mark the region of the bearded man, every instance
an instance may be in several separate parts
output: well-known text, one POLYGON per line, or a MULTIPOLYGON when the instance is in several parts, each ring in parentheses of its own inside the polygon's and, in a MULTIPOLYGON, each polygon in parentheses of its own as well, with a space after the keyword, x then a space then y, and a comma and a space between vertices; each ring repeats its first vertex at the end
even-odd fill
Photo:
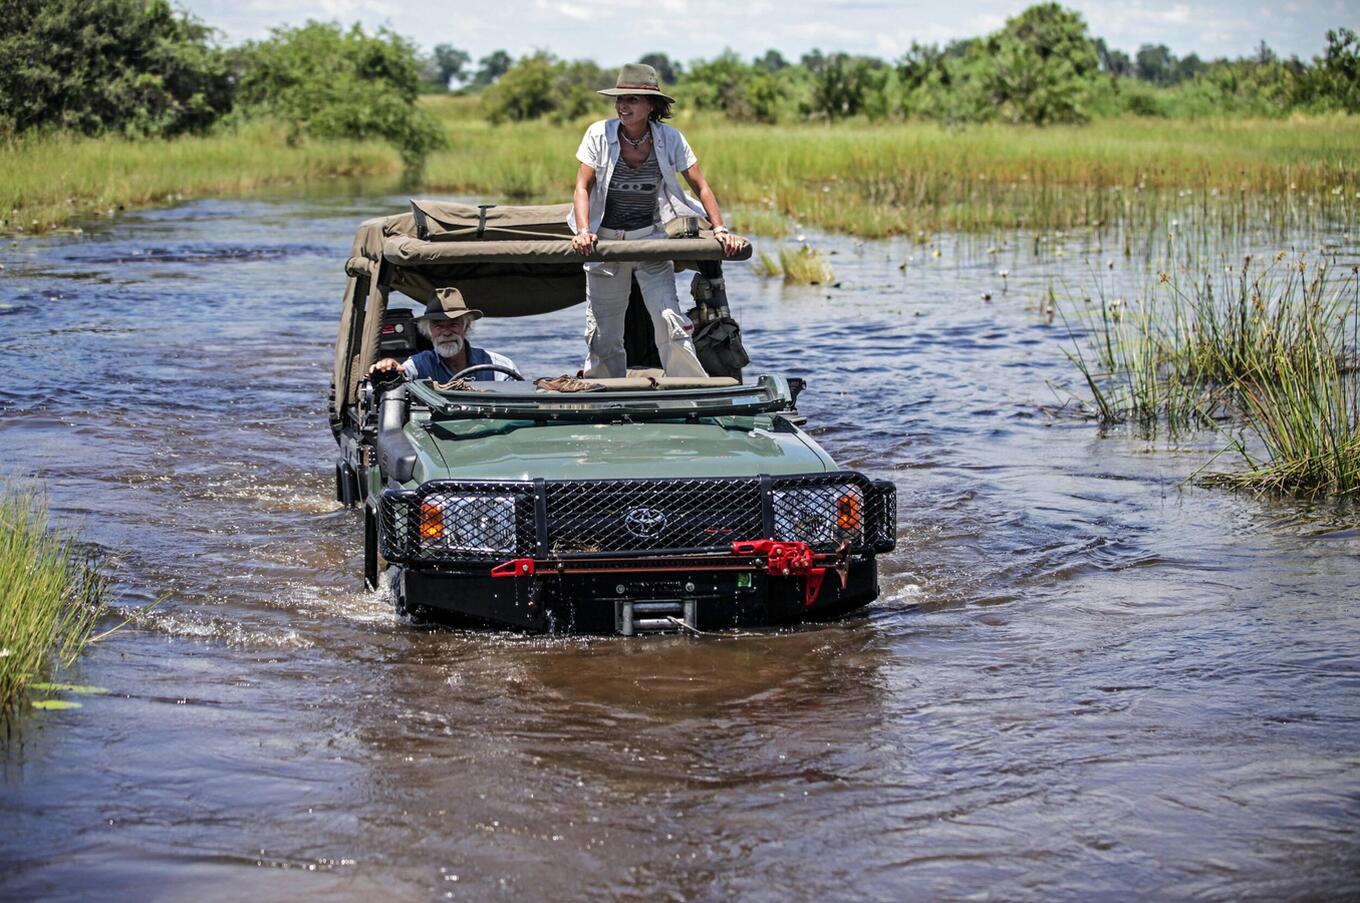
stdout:
MULTIPOLYGON (((430 379, 437 383, 449 383, 460 370, 479 365, 494 365, 514 371, 516 367, 508 357, 472 346, 468 341, 473 322, 483 316, 482 311, 468 308, 460 291, 452 286, 436 290, 423 315, 415 320, 417 329, 433 343, 433 349, 416 353, 403 362, 390 358, 379 360, 368 369, 369 376, 376 371, 401 371, 408 380, 430 379)), ((513 378, 507 374, 492 370, 482 370, 466 375, 469 380, 505 380, 513 378)))

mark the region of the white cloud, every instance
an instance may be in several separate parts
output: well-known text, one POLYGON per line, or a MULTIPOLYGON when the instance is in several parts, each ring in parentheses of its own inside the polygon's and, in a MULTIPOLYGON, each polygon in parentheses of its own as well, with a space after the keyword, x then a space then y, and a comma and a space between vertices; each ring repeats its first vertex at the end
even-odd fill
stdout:
MULTIPOLYGON (((590 58, 611 67, 648 52, 664 52, 678 61, 712 57, 727 46, 748 59, 773 47, 792 60, 813 48, 892 56, 916 41, 938 43, 992 33, 1034 0, 961 0, 943 5, 927 0, 756 0, 739 4, 728 0, 474 0, 431 3, 414 0, 179 0, 206 23, 224 30, 230 42, 265 36, 273 25, 298 25, 309 18, 389 26, 427 48, 445 42, 467 49, 477 59, 498 48, 518 56, 544 46, 562 58, 590 58)), ((1143 43, 1166 44, 1181 56, 1194 51, 1205 57, 1248 55, 1264 37, 1277 52, 1311 57, 1322 49, 1324 31, 1355 21, 1355 0, 1282 0, 1293 7, 1287 12, 1281 5, 1218 0, 1060 0, 1083 15, 1093 34, 1130 53, 1143 43)))

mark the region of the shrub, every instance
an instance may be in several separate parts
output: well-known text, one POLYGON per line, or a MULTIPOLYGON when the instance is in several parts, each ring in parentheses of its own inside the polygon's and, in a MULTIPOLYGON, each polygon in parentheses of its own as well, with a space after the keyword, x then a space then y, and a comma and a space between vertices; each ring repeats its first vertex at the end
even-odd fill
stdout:
POLYGON ((117 131, 130 136, 168 136, 207 128, 232 107, 232 88, 226 55, 208 42, 212 31, 186 14, 174 11, 166 0, 6 0, 0 20, 0 131, 19 132, 48 125, 89 134, 117 131))
POLYGON ((245 45, 238 58, 241 71, 239 99, 250 111, 275 115, 289 124, 291 142, 300 141, 305 134, 316 138, 381 139, 395 146, 408 166, 418 166, 429 152, 446 144, 445 134, 434 119, 415 105, 421 84, 422 63, 411 43, 385 28, 370 36, 357 24, 345 32, 338 24, 314 22, 295 28, 276 28, 267 41, 245 45))
POLYGON ((586 115, 594 109, 603 109, 599 89, 614 85, 614 78, 591 61, 562 62, 543 50, 515 62, 484 94, 482 104, 484 114, 494 123, 531 120, 546 116, 558 122, 565 122, 586 115))

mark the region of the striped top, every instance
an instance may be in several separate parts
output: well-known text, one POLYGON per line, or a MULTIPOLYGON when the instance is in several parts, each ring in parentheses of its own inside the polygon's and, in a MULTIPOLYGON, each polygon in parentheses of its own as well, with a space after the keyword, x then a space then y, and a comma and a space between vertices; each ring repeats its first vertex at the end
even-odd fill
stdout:
POLYGON ((631 230, 652 226, 656 220, 657 196, 661 180, 660 169, 654 147, 639 168, 634 169, 620 159, 612 175, 606 196, 605 209, 600 226, 604 228, 631 230))

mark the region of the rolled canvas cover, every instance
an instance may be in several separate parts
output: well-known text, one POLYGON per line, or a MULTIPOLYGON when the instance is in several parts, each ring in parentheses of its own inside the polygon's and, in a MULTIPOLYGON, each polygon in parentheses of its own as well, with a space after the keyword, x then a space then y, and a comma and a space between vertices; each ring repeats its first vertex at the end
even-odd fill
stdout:
MULTIPOLYGON (((419 302, 428 303, 436 287, 456 286, 472 304, 492 317, 540 315, 584 302, 584 262, 617 260, 680 260, 723 259, 720 245, 709 233, 701 238, 598 243, 597 251, 586 258, 571 250, 566 222, 571 205, 479 206, 442 201, 412 200, 412 212, 368 221, 361 225, 347 269, 351 274, 382 271, 381 281, 419 302)), ((749 259, 750 246, 737 259, 749 259)))

